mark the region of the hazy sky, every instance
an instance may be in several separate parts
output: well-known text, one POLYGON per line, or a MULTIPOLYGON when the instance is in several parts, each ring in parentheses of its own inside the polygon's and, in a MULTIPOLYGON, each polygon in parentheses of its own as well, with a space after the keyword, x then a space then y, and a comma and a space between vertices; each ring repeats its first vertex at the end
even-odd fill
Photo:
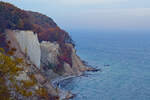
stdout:
POLYGON ((8 1, 16 5, 17 6, 26 10, 31 10, 40 12, 45 14, 51 17, 55 20, 58 25, 67 30, 87 29, 92 30, 150 30, 150 0, 2 0, 4 1, 8 1))

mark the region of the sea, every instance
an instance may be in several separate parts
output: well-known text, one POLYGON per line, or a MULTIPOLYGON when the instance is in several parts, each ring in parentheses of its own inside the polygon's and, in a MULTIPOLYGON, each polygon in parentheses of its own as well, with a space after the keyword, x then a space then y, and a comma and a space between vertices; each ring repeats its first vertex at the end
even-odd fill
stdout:
POLYGON ((150 33, 148 32, 136 31, 120 31, 116 32, 108 31, 89 32, 83 31, 74 31, 70 32, 72 37, 76 44, 77 53, 80 57, 94 67, 102 69, 100 70, 102 71, 94 72, 86 72, 84 76, 82 76, 66 80, 61 83, 60 86, 62 89, 70 91, 77 95, 71 100, 150 100, 150 33))

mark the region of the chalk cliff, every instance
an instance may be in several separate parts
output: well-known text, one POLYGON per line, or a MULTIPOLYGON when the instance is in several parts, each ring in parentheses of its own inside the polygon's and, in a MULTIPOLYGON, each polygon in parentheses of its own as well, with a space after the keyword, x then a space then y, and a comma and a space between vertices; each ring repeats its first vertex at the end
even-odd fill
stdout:
MULTIPOLYGON (((74 75, 82 75, 83 72, 90 69, 80 60, 79 56, 77 56, 76 51, 74 47, 75 45, 73 41, 67 32, 58 27, 56 23, 50 18, 46 16, 39 13, 29 11, 25 11, 18 8, 8 3, 0 2, 0 48, 4 48, 9 51, 10 47, 12 50, 12 48, 16 49, 15 54, 12 56, 15 57, 23 58, 26 63, 28 67, 25 68, 24 74, 20 76, 20 78, 24 78, 26 79, 28 77, 29 73, 33 73, 37 81, 37 86, 41 87, 41 86, 48 90, 51 95, 56 96, 64 95, 64 98, 69 98, 65 96, 71 96, 68 92, 64 92, 52 85, 52 80, 59 77, 64 77, 74 75)), ((33 100, 35 99, 31 98, 28 100, 33 100)))

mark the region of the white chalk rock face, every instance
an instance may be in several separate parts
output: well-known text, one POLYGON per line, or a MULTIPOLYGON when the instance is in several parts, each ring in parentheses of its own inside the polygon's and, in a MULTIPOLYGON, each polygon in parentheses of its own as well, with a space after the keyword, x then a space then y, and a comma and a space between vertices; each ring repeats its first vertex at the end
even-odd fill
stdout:
POLYGON ((41 63, 44 64, 49 65, 47 64, 52 64, 57 65, 58 64, 58 60, 57 56, 59 55, 59 44, 55 43, 52 43, 48 41, 42 41, 41 45, 40 43, 41 51, 41 63))
POLYGON ((38 39, 37 34, 35 34, 31 31, 22 31, 16 30, 12 33, 15 33, 17 42, 18 42, 22 52, 26 54, 29 58, 31 62, 35 64, 38 68, 40 68, 40 64, 41 54, 40 44, 38 39))

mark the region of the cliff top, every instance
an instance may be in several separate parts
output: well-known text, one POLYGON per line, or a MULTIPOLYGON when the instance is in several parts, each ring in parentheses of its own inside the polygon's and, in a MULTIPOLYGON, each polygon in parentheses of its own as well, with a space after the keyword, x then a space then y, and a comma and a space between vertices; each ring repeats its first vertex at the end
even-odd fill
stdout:
POLYGON ((60 44, 65 43, 69 43, 74 44, 71 38, 68 33, 58 27, 56 23, 49 17, 45 15, 41 14, 37 12, 27 11, 20 9, 13 5, 9 3, 3 2, 1 0, 0 5, 0 33, 4 32, 6 30, 4 29, 21 30, 32 30, 32 31, 37 33, 38 35, 39 40, 42 41, 42 40, 54 42, 54 41, 59 43, 60 44))
POLYGON ((5 33, 5 32, 6 29, 17 30, 30 30, 36 33, 37 33, 38 38, 40 42, 43 41, 57 42, 60 45, 61 57, 59 57, 62 62, 62 60, 68 62, 71 66, 72 65, 71 58, 71 52, 72 52, 71 48, 66 45, 66 43, 70 43, 70 44, 74 45, 74 43, 73 41, 67 32, 58 27, 56 23, 50 18, 47 16, 36 12, 28 11, 23 10, 9 3, 4 2, 0 2, 0 38, 0 47, 1 47, 5 48, 7 44, 5 41, 6 40, 5 38, 5 34, 2 37, 2 33, 5 33), (66 60, 67 58, 67 61, 66 60))

